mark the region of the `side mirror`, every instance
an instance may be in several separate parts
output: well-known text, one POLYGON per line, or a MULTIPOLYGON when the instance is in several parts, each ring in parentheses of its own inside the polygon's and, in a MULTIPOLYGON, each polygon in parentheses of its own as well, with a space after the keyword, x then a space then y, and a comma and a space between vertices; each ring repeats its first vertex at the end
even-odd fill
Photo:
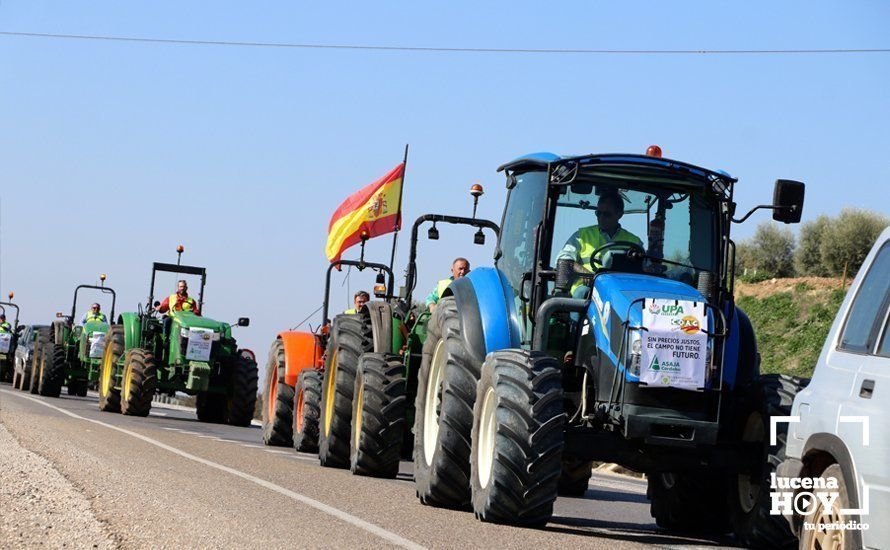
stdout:
POLYGON ((245 327, 249 326, 250 322, 249 318, 247 317, 239 317, 237 322, 237 326, 241 327, 245 327))
POLYGON ((484 245, 485 243, 485 236, 481 228, 474 234, 474 244, 479 245, 484 245))
POLYGON ((804 200, 805 192, 805 184, 801 182, 790 180, 779 179, 775 182, 773 200, 773 220, 788 224, 800 222, 804 200))
POLYGON ((432 227, 428 230, 428 239, 433 240, 438 240, 439 238, 439 232, 434 222, 432 227))
POLYGON ((23 332, 26 327, 26 325, 20 325, 16 327, 15 332, 15 333, 19 335, 23 332))
POLYGON ((153 303, 153 307, 157 308, 158 307, 162 304, 161 303, 160 301, 156 301, 153 303))

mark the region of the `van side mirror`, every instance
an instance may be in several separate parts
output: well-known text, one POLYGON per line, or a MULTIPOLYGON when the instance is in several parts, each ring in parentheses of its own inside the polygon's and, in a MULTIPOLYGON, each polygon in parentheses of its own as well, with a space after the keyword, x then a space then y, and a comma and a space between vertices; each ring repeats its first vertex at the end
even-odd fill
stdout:
POLYGON ((162 304, 161 303, 160 301, 156 301, 153 303, 153 307, 157 308, 158 307, 162 304))
POLYGON ((800 222, 802 214, 805 192, 805 184, 801 182, 790 180, 779 179, 775 182, 773 198, 773 220, 788 224, 800 222))
POLYGON ((248 327, 250 323, 250 321, 248 317, 239 317, 237 322, 237 326, 242 327, 248 327))

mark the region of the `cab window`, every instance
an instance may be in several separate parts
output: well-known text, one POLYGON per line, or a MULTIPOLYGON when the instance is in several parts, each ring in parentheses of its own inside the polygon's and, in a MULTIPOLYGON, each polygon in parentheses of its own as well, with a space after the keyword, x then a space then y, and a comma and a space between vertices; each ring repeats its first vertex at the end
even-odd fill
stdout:
MULTIPOLYGON (((847 351, 858 353, 871 353, 875 348, 875 344, 878 337, 880 328, 884 324, 890 300, 890 241, 881 247, 863 279, 858 292, 853 301, 847 318, 843 328, 838 348, 847 351)), ((882 348, 886 351, 886 343, 882 343, 882 348)))

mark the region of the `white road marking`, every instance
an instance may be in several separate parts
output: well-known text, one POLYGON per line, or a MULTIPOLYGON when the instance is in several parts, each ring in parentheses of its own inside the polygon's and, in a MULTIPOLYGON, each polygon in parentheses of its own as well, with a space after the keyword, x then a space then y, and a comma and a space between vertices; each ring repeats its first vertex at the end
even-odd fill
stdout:
POLYGON ((141 434, 94 419, 86 418, 64 409, 35 398, 6 390, 0 389, 3 393, 29 400, 57 411, 70 417, 89 422, 130 436, 187 459, 224 472, 251 482, 323 512, 401 547, 416 550, 423 550, 423 546, 332 506, 236 469, 222 465, 186 452, 141 434))
POLYGON ((263 446, 254 444, 241 444, 242 447, 253 448, 263 448, 263 446))
POLYGON ((269 453, 280 454, 290 455, 291 453, 287 451, 278 450, 272 449, 265 449, 265 452, 269 453))
POLYGON ((153 412, 152 411, 151 416, 158 416, 165 417, 169 415, 166 413, 157 412, 153 412))
POLYGON ((182 430, 180 428, 166 427, 161 427, 161 429, 172 431, 176 431, 178 432, 182 430))

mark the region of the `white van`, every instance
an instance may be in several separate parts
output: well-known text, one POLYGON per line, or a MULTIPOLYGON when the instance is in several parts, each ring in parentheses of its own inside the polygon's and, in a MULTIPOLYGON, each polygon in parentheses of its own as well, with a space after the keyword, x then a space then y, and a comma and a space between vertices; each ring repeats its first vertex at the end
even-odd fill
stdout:
POLYGON ((890 285, 890 227, 882 233, 860 269, 836 317, 822 350, 811 383, 795 397, 790 418, 782 421, 790 421, 785 459, 778 468, 777 479, 783 481, 797 480, 796 513, 787 516, 800 540, 800 548, 829 549, 890 548, 890 399, 890 285), (829 480, 828 500, 803 497, 800 492, 817 493, 800 487, 802 480, 829 480), (838 496, 834 502, 829 501, 832 493, 838 496), (836 479, 836 489, 829 483, 836 479))

